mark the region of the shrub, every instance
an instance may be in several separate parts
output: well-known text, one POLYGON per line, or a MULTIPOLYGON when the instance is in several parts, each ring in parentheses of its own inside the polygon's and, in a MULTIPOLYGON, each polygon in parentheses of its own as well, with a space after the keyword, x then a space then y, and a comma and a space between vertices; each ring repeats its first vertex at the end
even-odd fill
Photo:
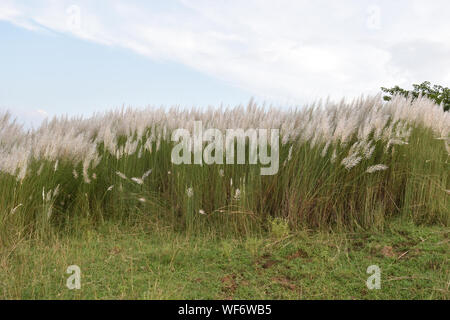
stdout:
POLYGON ((401 88, 397 86, 390 88, 381 87, 382 91, 390 94, 383 97, 386 101, 391 100, 393 95, 401 95, 405 97, 412 97, 414 100, 420 96, 424 96, 430 99, 440 106, 442 104, 444 111, 450 111, 450 89, 439 85, 434 85, 431 88, 431 83, 427 81, 420 84, 413 84, 413 90, 409 91, 401 88))

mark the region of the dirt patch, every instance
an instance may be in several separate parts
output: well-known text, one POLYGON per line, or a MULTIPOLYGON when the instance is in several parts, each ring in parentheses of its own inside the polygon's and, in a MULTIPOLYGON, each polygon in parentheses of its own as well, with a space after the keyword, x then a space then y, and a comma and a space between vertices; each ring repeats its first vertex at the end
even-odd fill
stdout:
POLYGON ((120 253, 121 251, 122 250, 118 247, 113 247, 109 252, 110 255, 116 255, 120 253))
POLYGON ((384 246, 381 250, 381 254, 385 257, 391 257, 389 258, 397 257, 397 255, 394 251, 392 247, 393 246, 384 246))
POLYGON ((263 269, 267 269, 278 263, 279 261, 272 259, 270 255, 269 254, 265 254, 257 261, 257 265, 258 263, 263 269))
POLYGON ((292 291, 297 290, 297 286, 294 284, 292 280, 286 277, 276 277, 272 278, 272 282, 273 281, 292 291))
POLYGON ((226 296, 230 299, 232 299, 232 297, 234 294, 238 286, 236 280, 236 275, 234 274, 224 276, 221 280, 222 284, 222 291, 228 295, 226 296))
POLYGON ((271 267, 277 263, 279 262, 275 260, 269 260, 264 263, 262 265, 263 268, 266 269, 271 267))
POLYGON ((291 260, 299 258, 309 258, 309 256, 304 250, 300 249, 297 250, 297 251, 287 257, 288 260, 291 260))

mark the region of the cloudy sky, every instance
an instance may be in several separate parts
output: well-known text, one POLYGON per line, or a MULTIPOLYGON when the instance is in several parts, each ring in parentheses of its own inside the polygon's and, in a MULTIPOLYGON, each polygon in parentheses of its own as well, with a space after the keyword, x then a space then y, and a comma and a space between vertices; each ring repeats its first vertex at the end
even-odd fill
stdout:
POLYGON ((426 80, 446 86, 450 86, 450 2, 446 0, 351 1, 255 0, 172 0, 132 1, 44 0, 36 1, 0 0, 0 109, 8 109, 24 118, 36 119, 55 114, 87 114, 124 105, 139 107, 150 105, 178 105, 182 106, 231 105, 248 102, 249 98, 284 105, 300 105, 329 96, 334 99, 378 92, 380 86, 400 85, 405 87, 426 80))

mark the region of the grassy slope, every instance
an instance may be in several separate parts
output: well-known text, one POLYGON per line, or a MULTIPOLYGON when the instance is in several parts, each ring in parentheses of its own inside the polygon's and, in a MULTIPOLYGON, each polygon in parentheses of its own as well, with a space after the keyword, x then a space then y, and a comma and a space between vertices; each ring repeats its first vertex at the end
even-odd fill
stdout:
POLYGON ((170 231, 157 230, 144 223, 137 227, 107 224, 98 230, 85 232, 83 238, 77 238, 67 235, 46 243, 21 241, 8 248, 2 248, 0 254, 0 298, 45 299, 283 299, 449 299, 449 264, 448 229, 438 226, 428 227, 396 223, 382 233, 346 233, 332 234, 320 232, 308 233, 304 231, 281 238, 270 236, 220 239, 212 235, 189 237, 170 231), (382 290, 367 290, 365 283, 367 266, 378 264, 382 270, 382 290), (82 273, 82 290, 68 290, 65 285, 68 276, 65 272, 67 267, 73 264, 79 265, 82 273))

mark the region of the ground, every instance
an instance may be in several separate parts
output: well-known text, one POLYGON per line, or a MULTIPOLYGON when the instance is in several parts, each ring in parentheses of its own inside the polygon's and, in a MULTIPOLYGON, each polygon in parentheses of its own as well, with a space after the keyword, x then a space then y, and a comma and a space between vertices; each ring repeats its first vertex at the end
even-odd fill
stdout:
POLYGON ((22 240, 7 248, 2 248, 0 259, 0 299, 449 299, 449 229, 438 226, 416 226, 409 224, 395 224, 382 232, 337 233, 310 231, 295 232, 281 238, 268 235, 253 237, 232 237, 225 239, 210 235, 187 236, 176 232, 148 230, 144 227, 128 227, 107 224, 97 230, 84 233, 82 237, 60 236, 57 240, 43 241, 22 240), (378 265, 381 269, 381 289, 369 290, 366 285, 367 269, 371 265, 378 265), (71 275, 65 272, 70 265, 78 265, 81 270, 81 289, 69 290, 66 286, 67 278, 71 275))

